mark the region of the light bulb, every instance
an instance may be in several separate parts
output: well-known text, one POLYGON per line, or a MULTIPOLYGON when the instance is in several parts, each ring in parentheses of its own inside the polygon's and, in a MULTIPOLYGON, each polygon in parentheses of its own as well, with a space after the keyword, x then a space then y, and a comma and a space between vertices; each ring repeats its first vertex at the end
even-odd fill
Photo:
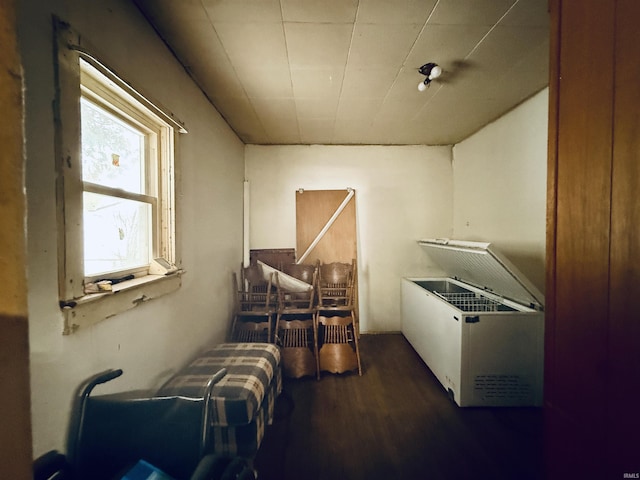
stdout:
POLYGON ((418 85, 418 90, 421 92, 426 90, 427 88, 427 84, 424 83, 426 82, 420 82, 418 85))
POLYGON ((442 68, 438 65, 435 65, 432 69, 429 75, 429 80, 432 80, 439 77, 440 76, 442 72, 442 68))

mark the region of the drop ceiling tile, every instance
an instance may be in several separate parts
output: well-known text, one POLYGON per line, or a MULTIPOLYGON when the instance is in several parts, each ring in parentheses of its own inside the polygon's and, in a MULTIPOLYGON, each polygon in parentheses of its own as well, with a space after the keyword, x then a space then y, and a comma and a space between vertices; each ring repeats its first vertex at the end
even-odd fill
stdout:
POLYGON ((497 26, 485 38, 468 58, 471 62, 485 70, 489 69, 498 74, 507 71, 513 64, 517 62, 532 49, 540 43, 544 42, 547 37, 547 29, 539 27, 497 26))
MULTIPOLYGON (((372 139, 372 125, 382 103, 382 99, 358 98, 341 98, 338 108, 334 130, 333 142, 340 144, 348 144, 355 143, 357 144, 370 143, 363 140, 367 139, 372 139)), ((378 139, 374 136, 375 140, 373 143, 378 143, 378 139)))
POLYGON ((338 104, 338 97, 328 98, 317 98, 296 98, 296 108, 298 119, 327 118, 335 118, 338 104))
POLYGON ((260 119, 265 123, 265 121, 278 121, 282 119, 293 119, 295 121, 297 114, 295 101, 291 98, 251 98, 250 100, 253 105, 256 112, 260 119))
POLYGON ((134 2, 153 24, 157 22, 165 24, 173 22, 185 20, 202 20, 204 16, 204 9, 200 0, 184 0, 177 2, 174 0, 134 0, 134 2))
POLYGON ((409 53, 420 31, 420 27, 416 25, 366 24, 356 24, 354 31, 349 60, 349 67, 390 68, 398 68, 403 65, 405 59, 409 53))
POLYGON ((396 145, 399 144, 389 137, 388 132, 384 130, 377 130, 372 129, 368 134, 363 135, 361 144, 366 145, 396 145))
POLYGON ((518 2, 501 21, 499 25, 508 26, 521 26, 548 27, 549 23, 548 0, 519 0, 518 2))
POLYGON ((453 62, 463 60, 491 28, 487 26, 469 25, 427 25, 420 34, 410 53, 405 60, 405 66, 417 69, 422 65, 429 62, 436 62, 445 70, 452 67, 453 62))
POLYGON ((376 132, 375 139, 376 137, 376 143, 383 145, 396 144, 395 138, 399 132, 406 131, 408 126, 399 123, 398 121, 390 121, 386 119, 376 119, 371 128, 372 132, 376 132))
POLYGON ((231 127, 245 143, 263 143, 268 142, 268 137, 252 105, 246 97, 221 97, 215 99, 215 104, 220 112, 231 127))
POLYGON ((413 117, 420 111, 425 102, 424 100, 419 102, 403 99, 395 99, 391 100, 387 99, 380 108, 374 120, 374 124, 397 125, 401 125, 406 122, 410 122, 413 117))
POLYGON ((342 96, 339 102, 337 112, 337 123, 343 124, 350 123, 357 123, 366 125, 370 125, 377 114, 384 100, 383 98, 366 98, 348 97, 342 96))
POLYGON ((332 141, 333 144, 379 144, 379 136, 373 134, 370 125, 366 125, 358 122, 353 122, 346 124, 340 124, 335 126, 332 141))
POLYGON ((342 87, 344 71, 342 68, 337 67, 335 68, 301 69, 292 69, 290 73, 293 86, 293 91, 296 97, 319 98, 338 98, 342 87))
POLYGON ((200 87, 204 89, 210 98, 227 97, 240 97, 246 95, 244 89, 233 68, 230 67, 226 68, 222 67, 218 68, 209 64, 203 65, 199 64, 189 68, 200 87))
POLYGON ((212 25, 207 21, 189 21, 182 22, 178 27, 174 21, 168 27, 161 29, 161 34, 171 39, 171 45, 174 52, 184 66, 189 67, 198 65, 202 71, 205 68, 210 69, 209 66, 230 66, 228 57, 212 25))
POLYGON ((199 56, 206 51, 206 45, 217 41, 217 37, 210 23, 205 19, 200 18, 198 19, 185 19, 179 22, 162 20, 156 22, 156 29, 161 37, 170 44, 173 51, 183 64, 190 65, 198 62, 199 56))
POLYGON ((316 143, 323 144, 330 144, 332 141, 334 126, 334 117, 328 117, 326 118, 313 118, 299 119, 299 125, 301 142, 305 144, 312 144, 316 143))
POLYGON ((397 124, 391 124, 379 127, 385 129, 383 130, 380 137, 380 142, 386 144, 422 144, 422 141, 425 135, 428 131, 428 127, 414 124, 401 126, 397 124))
POLYGON ((285 68, 288 63, 284 35, 281 24, 275 23, 216 23, 214 26, 222 44, 226 51, 232 64, 237 67, 248 66, 266 66, 278 68, 285 68))
POLYGON ((453 77, 451 81, 444 84, 445 90, 441 93, 444 95, 453 95, 461 102, 471 98, 491 98, 501 93, 495 89, 497 81, 503 75, 497 75, 489 70, 483 70, 474 66, 470 68, 471 74, 467 75, 466 74, 453 77))
POLYGON ((223 22, 281 22, 282 18, 280 4, 279 0, 201 0, 212 22, 216 23, 223 22))
POLYGON ((495 94, 494 98, 497 103, 497 111, 505 113, 509 111, 530 97, 542 90, 546 85, 540 85, 540 83, 532 79, 531 81, 517 82, 497 82, 497 88, 500 88, 499 96, 495 94))
POLYGON ((346 63, 352 34, 352 26, 347 24, 315 24, 285 23, 286 42, 290 64, 292 68, 317 68, 329 66, 339 66, 343 67, 346 63))
POLYGON ((243 85, 246 92, 249 97, 269 97, 282 98, 287 97, 291 98, 293 95, 291 77, 288 68, 266 68, 241 66, 235 69, 243 85))
POLYGON ((281 0, 283 18, 285 22, 326 23, 353 23, 355 19, 356 13, 358 6, 358 0, 281 0))
POLYGON ((358 23, 393 24, 416 24, 423 25, 432 11, 438 0, 395 0, 391 2, 387 0, 361 0, 359 4, 357 20, 358 23))
POLYGON ((400 71, 388 93, 387 99, 399 99, 416 103, 422 103, 436 91, 440 85, 435 81, 428 87, 426 91, 422 92, 418 91, 418 84, 423 82, 426 77, 419 73, 416 69, 405 67, 400 71))
POLYGON ((433 14, 429 20, 429 24, 462 25, 492 25, 498 21, 509 9, 517 0, 449 0, 439 2, 435 9, 433 14))
POLYGON ((399 71, 394 68, 377 68, 355 67, 347 67, 345 74, 341 96, 345 98, 384 98, 394 82, 399 71))
POLYGON ((354 130, 336 130, 333 134, 331 141, 331 145, 374 145, 378 142, 371 142, 366 140, 368 132, 364 131, 354 130))
POLYGON ((451 101, 455 100, 466 109, 470 108, 470 101, 478 99, 489 100, 493 100, 501 94, 500 90, 496 88, 500 77, 499 76, 477 75, 470 81, 462 81, 450 86, 447 91, 442 93, 448 95, 455 95, 455 97, 451 97, 451 101))
POLYGON ((293 143, 300 143, 300 137, 294 99, 262 99, 252 98, 251 100, 257 115, 261 122, 269 139, 270 143, 276 144, 293 143))
POLYGON ((301 144, 302 142, 297 123, 292 123, 290 124, 283 122, 264 125, 269 139, 266 143, 274 145, 280 145, 301 144))
POLYGON ((548 74, 548 19, 545 0, 359 0, 333 0, 325 2, 314 0, 282 0, 281 10, 275 0, 134 0, 195 80, 246 143, 307 143, 384 144, 415 143, 417 139, 426 144, 458 141, 546 86, 548 74), (430 61, 438 62, 445 70, 426 92, 417 92, 417 85, 423 78, 417 71, 419 66, 430 61), (437 5, 423 29, 421 23, 433 3, 437 5), (485 38, 495 20, 502 22, 485 38), (406 32, 408 24, 415 41, 406 32), (281 23, 280 14, 290 23, 281 23), (306 122, 299 130, 298 121, 306 122), (293 93, 303 97, 294 100, 293 93))
MULTIPOLYGON (((537 69, 534 69, 529 62, 523 61, 513 67, 513 70, 502 76, 495 79, 492 98, 498 100, 504 111, 507 111, 541 90, 548 85, 548 69, 543 65, 539 65, 537 69), (513 83, 512 79, 515 74, 520 80, 513 83)), ((534 56, 527 56, 526 58, 535 62, 534 56)))
POLYGON ((450 103, 464 106, 464 109, 469 109, 470 105, 469 101, 477 99, 493 99, 496 95, 500 96, 500 92, 496 88, 498 80, 501 76, 478 70, 474 71, 473 75, 458 77, 448 83, 444 84, 439 92, 440 100, 447 98, 450 103))
POLYGON ((425 129, 441 144, 456 143, 474 133, 482 127, 492 122, 498 117, 501 106, 499 99, 465 99, 465 109, 451 108, 452 103, 457 97, 453 94, 449 96, 445 95, 434 97, 433 101, 426 105, 413 120, 416 125, 424 125, 425 129))
POLYGON ((514 67, 512 73, 516 73, 520 72, 528 77, 532 75, 538 75, 543 77, 547 85, 548 83, 549 61, 549 45, 550 39, 546 38, 535 47, 529 50, 527 54, 522 57, 520 61, 516 64, 517 70, 514 67))
POLYGON ((238 136, 244 144, 260 145, 266 145, 270 144, 270 139, 268 135, 264 131, 260 131, 256 129, 252 129, 245 132, 246 133, 240 132, 238 136))
POLYGON ((475 82, 482 81, 483 76, 491 76, 489 69, 483 70, 481 66, 474 63, 469 59, 463 60, 455 60, 451 62, 446 61, 442 63, 443 70, 441 75, 438 79, 434 80, 434 84, 441 85, 449 87, 462 85, 469 86, 473 86, 475 82))

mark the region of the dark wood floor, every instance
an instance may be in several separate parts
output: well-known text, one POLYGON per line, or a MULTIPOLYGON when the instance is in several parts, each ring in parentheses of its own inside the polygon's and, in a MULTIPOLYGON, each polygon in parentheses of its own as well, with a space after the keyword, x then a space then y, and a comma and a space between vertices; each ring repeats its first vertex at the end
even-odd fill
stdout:
POLYGON ((442 387, 402 335, 398 334, 362 335, 360 344, 364 376, 349 373, 340 375, 324 374, 320 381, 310 378, 285 381, 284 392, 278 401, 276 422, 268 428, 255 463, 260 480, 400 479, 461 480, 469 479, 530 480, 542 478, 542 410, 537 408, 459 408, 449 400, 442 387))

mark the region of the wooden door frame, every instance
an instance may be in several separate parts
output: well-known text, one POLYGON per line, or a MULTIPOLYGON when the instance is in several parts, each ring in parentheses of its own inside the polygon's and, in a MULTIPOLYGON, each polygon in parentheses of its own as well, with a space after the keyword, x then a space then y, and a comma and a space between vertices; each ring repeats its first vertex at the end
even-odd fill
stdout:
POLYGON ((0 248, 3 258, 3 267, 0 271, 0 329, 0 376, 4 393, 0 397, 0 412, 2 416, 0 432, 0 478, 32 478, 31 406, 29 364, 26 265, 26 257, 24 173, 22 72, 17 43, 16 0, 4 0, 0 5, 0 65, 0 110, 3 114, 4 122, 0 136, 0 216, 3 220, 3 227, 0 231, 0 248))

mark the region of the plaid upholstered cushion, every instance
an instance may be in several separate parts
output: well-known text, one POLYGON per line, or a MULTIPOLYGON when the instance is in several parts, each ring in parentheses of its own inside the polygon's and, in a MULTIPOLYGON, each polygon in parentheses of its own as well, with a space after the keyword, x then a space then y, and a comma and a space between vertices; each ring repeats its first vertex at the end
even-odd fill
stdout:
POLYGON ((211 426, 211 432, 213 443, 213 448, 216 453, 228 455, 237 455, 249 458, 255 456, 263 438, 265 431, 265 427, 273 422, 275 401, 281 390, 281 376, 278 375, 279 382, 274 379, 269 388, 267 394, 253 420, 249 424, 232 426, 211 426))
POLYGON ((280 367, 280 353, 276 345, 265 343, 225 343, 205 352, 196 358, 192 363, 169 380, 159 391, 159 395, 177 395, 193 397, 202 397, 207 383, 213 374, 222 368, 227 368, 227 374, 213 387, 211 401, 211 421, 213 426, 231 426, 248 424, 253 420, 267 394, 271 383, 275 378, 276 396, 281 388, 280 367))

